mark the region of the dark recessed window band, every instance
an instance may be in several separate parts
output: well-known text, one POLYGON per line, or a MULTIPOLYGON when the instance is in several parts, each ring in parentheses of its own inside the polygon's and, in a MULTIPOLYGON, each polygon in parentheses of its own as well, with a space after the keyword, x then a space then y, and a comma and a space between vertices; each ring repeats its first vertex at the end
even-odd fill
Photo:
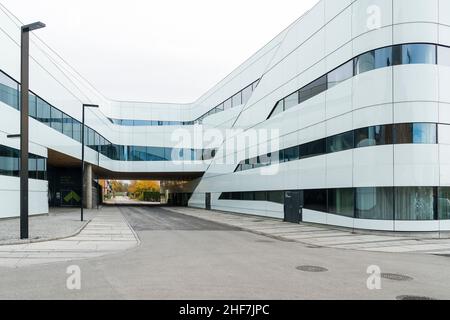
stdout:
MULTIPOLYGON (((126 146, 113 144, 97 132, 88 126, 85 126, 85 145, 95 151, 103 155, 112 160, 127 161, 186 161, 209 160, 215 157, 216 150, 212 149, 199 150, 158 147, 126 146)), ((81 143, 82 135, 82 123, 56 108, 41 98, 30 91, 29 96, 29 116, 34 119, 63 134, 81 143)), ((19 83, 1 71, 0 72, 0 101, 20 111, 20 87, 19 83)))
POLYGON ((450 48, 445 46, 423 43, 412 43, 385 47, 369 51, 358 56, 350 60, 291 94, 278 101, 270 113, 268 119, 306 101, 319 94, 355 76, 372 70, 399 65, 414 64, 435 64, 450 66, 450 48))
POLYGON ((353 149, 373 146, 399 144, 438 144, 438 125, 434 123, 403 123, 401 124, 393 124, 373 126, 354 130, 295 146, 256 157, 244 160, 239 163, 234 172, 245 171, 282 163, 304 159, 353 149))
POLYGON ((135 120, 117 119, 107 118, 111 123, 122 126, 136 126, 134 127, 143 126, 183 126, 190 125, 201 124, 205 118, 217 113, 236 107, 240 105, 245 104, 249 101, 253 92, 256 88, 259 82, 259 79, 257 80, 229 98, 194 121, 168 121, 146 120, 135 120))
MULTIPOLYGON (((367 187, 361 188, 322 189, 306 190, 289 190, 288 193, 299 192, 300 206, 305 209, 338 215, 357 219, 380 220, 417 221, 450 220, 450 187, 367 187)), ((250 201, 263 201, 284 204, 287 191, 258 191, 254 192, 225 192, 220 195, 219 200, 250 201)))
MULTIPOLYGON (((20 151, 17 149, 1 145, 0 146, 0 175, 6 176, 19 177, 20 171, 20 151)), ((28 162, 29 168, 29 178, 39 180, 47 180, 47 159, 43 157, 33 154, 29 154, 29 158, 28 162)))

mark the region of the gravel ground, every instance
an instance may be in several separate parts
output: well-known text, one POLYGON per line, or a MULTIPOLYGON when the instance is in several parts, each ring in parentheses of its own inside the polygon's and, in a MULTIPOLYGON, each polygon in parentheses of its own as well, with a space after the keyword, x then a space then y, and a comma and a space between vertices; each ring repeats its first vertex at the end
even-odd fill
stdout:
POLYGON ((80 221, 80 209, 66 208, 63 209, 59 208, 57 209, 51 209, 49 215, 30 217, 29 224, 30 236, 30 240, 20 240, 20 222, 19 218, 0 220, 0 245, 22 243, 26 243, 32 241, 43 241, 58 238, 62 238, 71 236, 83 227, 87 221, 91 220, 95 211, 85 210, 85 222, 80 221))

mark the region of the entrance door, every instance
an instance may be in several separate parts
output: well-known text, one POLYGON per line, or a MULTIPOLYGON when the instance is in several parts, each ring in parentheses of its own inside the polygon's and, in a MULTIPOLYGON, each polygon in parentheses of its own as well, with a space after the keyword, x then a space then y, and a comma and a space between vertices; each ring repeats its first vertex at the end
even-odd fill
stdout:
POLYGON ((303 194, 301 191, 285 191, 284 212, 284 221, 292 223, 298 223, 302 222, 303 194))
POLYGON ((205 196, 205 206, 206 210, 211 210, 211 193, 206 193, 205 196))

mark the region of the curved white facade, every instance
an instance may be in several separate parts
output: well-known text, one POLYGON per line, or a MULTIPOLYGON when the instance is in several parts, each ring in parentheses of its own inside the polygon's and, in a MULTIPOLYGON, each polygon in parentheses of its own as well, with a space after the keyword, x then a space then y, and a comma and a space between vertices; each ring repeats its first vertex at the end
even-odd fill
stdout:
MULTIPOLYGON (((285 191, 300 193, 304 221, 355 228, 392 231, 450 231, 450 89, 450 0, 323 0, 213 88, 193 103, 183 105, 173 104, 110 101, 104 97, 37 39, 32 36, 31 90, 49 104, 79 121, 82 103, 95 103, 101 106, 99 110, 89 110, 86 124, 110 143, 116 145, 152 148, 217 149, 213 160, 195 157, 183 158, 181 162, 155 160, 147 155, 138 161, 128 154, 126 159, 114 159, 86 147, 88 162, 110 172, 174 174, 186 172, 204 174, 202 178, 192 183, 190 206, 205 207, 205 194, 211 194, 211 209, 284 218, 285 191), (177 135, 198 135, 201 129, 209 139, 179 140, 177 135), (204 117, 201 125, 189 125, 218 106, 227 110, 204 117), (241 99, 231 108, 222 106, 239 91, 241 99), (240 144, 247 137, 258 137, 250 143, 240 144), (109 119, 123 119, 123 124, 113 124, 109 119), (270 155, 269 161, 249 161, 270 155), (168 125, 144 125, 153 121, 168 125), (133 120, 142 125, 128 125, 133 120)), ((39 120, 31 119, 31 141, 37 155, 46 156, 48 149, 80 159, 80 143, 39 120)), ((14 79, 19 80, 19 23, 4 12, 0 12, 0 42, 4 52, 0 61, 0 69, 14 79)), ((3 145, 13 146, 4 137, 19 130, 19 111, 0 101, 0 109, 4 117, 0 118, 0 138, 3 145)), ((39 190, 45 194, 44 181, 39 190)))

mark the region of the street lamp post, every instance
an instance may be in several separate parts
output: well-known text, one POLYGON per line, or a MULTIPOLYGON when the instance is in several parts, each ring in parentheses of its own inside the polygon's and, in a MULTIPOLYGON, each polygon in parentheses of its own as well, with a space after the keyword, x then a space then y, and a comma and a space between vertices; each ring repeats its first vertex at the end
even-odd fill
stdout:
POLYGON ((35 22, 21 27, 21 100, 20 133, 20 148, 21 152, 20 161, 20 239, 29 239, 29 227, 28 223, 29 207, 29 180, 28 182, 29 176, 28 156, 29 148, 29 100, 28 96, 29 90, 29 32, 39 29, 44 28, 45 24, 41 22, 35 22))
MULTIPOLYGON (((81 211, 81 221, 84 221, 84 189, 85 185, 84 182, 85 160, 84 161, 85 155, 85 108, 99 108, 99 106, 98 105, 88 104, 83 104, 82 107, 82 134, 81 132, 82 138, 81 136, 82 144, 81 166, 81 207, 80 205, 81 211)), ((89 192, 93 192, 90 189, 89 192)))

